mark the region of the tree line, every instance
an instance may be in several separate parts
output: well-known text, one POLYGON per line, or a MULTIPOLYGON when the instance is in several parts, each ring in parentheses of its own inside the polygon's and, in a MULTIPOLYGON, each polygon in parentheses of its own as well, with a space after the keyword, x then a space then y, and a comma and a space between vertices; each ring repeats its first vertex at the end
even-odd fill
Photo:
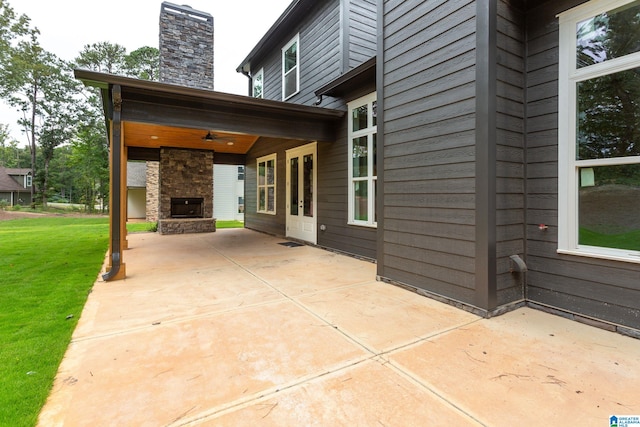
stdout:
POLYGON ((158 80, 159 53, 157 48, 145 46, 128 53, 122 45, 106 42, 86 44, 73 61, 65 61, 41 47, 39 30, 32 26, 29 16, 17 13, 6 0, 0 0, 0 99, 20 113, 16 124, 24 135, 25 141, 16 141, 8 132, 9 124, 0 123, 0 167, 13 168, 26 168, 32 171, 31 203, 46 205, 48 201, 65 201, 84 204, 91 212, 100 200, 108 200, 109 182, 108 158, 109 148, 100 94, 96 88, 86 87, 73 77, 73 69, 79 68, 149 80, 158 80))

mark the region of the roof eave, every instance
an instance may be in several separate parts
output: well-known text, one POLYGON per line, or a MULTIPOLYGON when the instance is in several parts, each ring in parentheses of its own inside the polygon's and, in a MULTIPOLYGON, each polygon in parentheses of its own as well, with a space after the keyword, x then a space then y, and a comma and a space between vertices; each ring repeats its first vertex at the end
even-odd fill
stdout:
POLYGON ((285 37, 287 37, 292 28, 301 21, 308 9, 318 2, 315 0, 294 0, 259 41, 248 55, 236 69, 237 72, 245 74, 251 72, 251 63, 255 58, 263 56, 266 52, 270 52, 277 47, 281 47, 280 44, 285 37))
POLYGON ((376 56, 373 57, 351 70, 335 79, 314 92, 319 99, 323 96, 341 97, 352 87, 361 85, 366 83, 375 82, 376 72, 376 56))
POLYGON ((328 119, 338 119, 344 116, 344 112, 339 110, 295 104, 279 101, 251 97, 183 86, 138 79, 80 69, 76 69, 73 74, 86 85, 96 87, 104 90, 113 85, 119 85, 133 90, 157 93, 199 100, 206 103, 225 104, 235 107, 241 107, 259 110, 267 109, 273 111, 291 112, 300 115, 322 116, 328 119))

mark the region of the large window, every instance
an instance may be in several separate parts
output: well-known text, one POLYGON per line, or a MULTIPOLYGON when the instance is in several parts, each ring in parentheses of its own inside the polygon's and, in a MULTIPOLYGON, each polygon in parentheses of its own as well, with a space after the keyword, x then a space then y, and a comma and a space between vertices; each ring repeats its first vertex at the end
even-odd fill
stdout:
POLYGON ((276 154, 270 155, 257 159, 257 213, 275 214, 276 212, 276 154))
POLYGON ((636 262, 640 262, 640 0, 594 0, 560 15, 559 172, 559 252, 636 262))
POLYGON ((377 176, 376 151, 377 119, 376 114, 377 103, 375 92, 348 104, 349 114, 349 157, 348 161, 349 185, 349 224, 368 226, 377 226, 375 203, 377 176))
POLYGON ((283 100, 288 99, 299 91, 300 64, 299 45, 299 35, 296 35, 282 50, 282 86, 283 100))
POLYGON ((260 98, 264 98, 264 69, 260 69, 255 75, 252 79, 252 92, 253 97, 260 98))

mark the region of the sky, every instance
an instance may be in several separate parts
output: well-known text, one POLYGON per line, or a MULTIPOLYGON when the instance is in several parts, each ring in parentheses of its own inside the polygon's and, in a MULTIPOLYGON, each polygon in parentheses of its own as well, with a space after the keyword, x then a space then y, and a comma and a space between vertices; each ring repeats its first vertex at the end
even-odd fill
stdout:
MULTIPOLYGON (((125 46, 127 53, 144 46, 158 47, 159 33, 159 17, 162 0, 112 0, 100 2, 93 0, 8 0, 9 4, 17 14, 26 14, 31 20, 31 26, 40 29, 39 41, 42 47, 65 61, 76 58, 85 45, 102 42, 116 43, 125 46)), ((237 67, 293 0, 174 0, 169 3, 189 6, 197 10, 211 14, 214 18, 214 87, 216 91, 246 95, 248 84, 245 76, 235 71, 237 67)), ((16 123, 18 115, 8 106, 0 100, 0 124, 7 124, 11 135, 22 145, 26 145, 26 138, 20 131, 16 123)))

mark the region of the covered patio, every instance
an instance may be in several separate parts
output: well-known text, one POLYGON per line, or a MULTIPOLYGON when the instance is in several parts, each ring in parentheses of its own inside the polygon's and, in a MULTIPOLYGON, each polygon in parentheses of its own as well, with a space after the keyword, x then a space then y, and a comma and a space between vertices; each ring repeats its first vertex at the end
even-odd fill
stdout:
MULTIPOLYGON (((109 203, 110 223, 109 267, 104 276, 104 280, 118 280, 127 277, 125 254, 128 247, 126 226, 127 190, 126 162, 132 160, 159 162, 171 170, 159 175, 173 178, 170 183, 160 182, 159 212, 159 230, 165 228, 163 222, 174 220, 174 200, 194 200, 194 195, 189 192, 191 185, 196 185, 195 197, 201 205, 195 218, 179 219, 186 222, 202 221, 209 230, 215 230, 213 215, 213 164, 246 165, 246 155, 259 140, 269 145, 285 140, 300 146, 311 143, 335 143, 337 125, 346 113, 342 111, 236 95, 85 70, 75 70, 75 77, 86 85, 100 89, 110 146, 110 199, 109 203)), ((190 230, 199 228, 190 224, 190 230)))
POLYGON ((126 279, 109 283, 97 279, 38 423, 42 426, 169 426, 200 425, 345 426, 482 425, 493 426, 570 424, 584 426, 606 426, 610 415, 640 414, 640 341, 525 307, 493 319, 485 319, 397 287, 375 281, 376 264, 245 229, 230 229, 214 233, 164 236, 154 233, 130 233, 127 256, 130 261, 126 279))

